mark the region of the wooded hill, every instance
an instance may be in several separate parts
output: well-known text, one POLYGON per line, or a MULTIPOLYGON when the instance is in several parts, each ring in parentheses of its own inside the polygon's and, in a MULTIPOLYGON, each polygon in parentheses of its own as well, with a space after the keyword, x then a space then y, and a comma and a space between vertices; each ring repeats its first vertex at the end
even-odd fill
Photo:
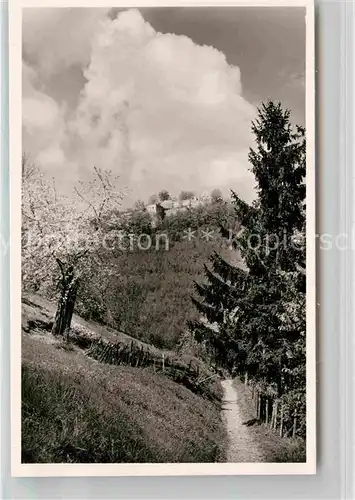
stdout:
MULTIPOLYGON (((221 200, 215 203, 208 203, 168 217, 155 227, 151 215, 143 210, 135 210, 129 220, 116 217, 117 222, 106 225, 106 234, 109 239, 118 233, 126 235, 123 244, 118 244, 118 240, 112 240, 116 245, 106 249, 101 247, 96 250, 92 259, 87 259, 85 271, 87 277, 81 280, 77 295, 75 310, 81 317, 98 322, 162 349, 177 349, 179 345, 182 350, 192 355, 200 355, 201 348, 188 333, 187 321, 197 319, 199 315, 191 300, 194 290, 194 281, 204 281, 204 266, 213 252, 217 250, 227 257, 231 255, 229 242, 220 236, 220 226, 230 226, 234 230, 236 222, 234 211, 229 203, 221 200), (146 249, 147 237, 151 240, 151 247, 146 249), (138 244, 138 237, 142 238, 142 249, 138 244), (96 265, 98 253, 100 265, 96 265), (187 237, 191 231, 191 238, 187 237)), ((38 293, 51 300, 55 300, 59 290, 52 279, 43 280, 38 278, 24 283, 25 292, 38 293)))

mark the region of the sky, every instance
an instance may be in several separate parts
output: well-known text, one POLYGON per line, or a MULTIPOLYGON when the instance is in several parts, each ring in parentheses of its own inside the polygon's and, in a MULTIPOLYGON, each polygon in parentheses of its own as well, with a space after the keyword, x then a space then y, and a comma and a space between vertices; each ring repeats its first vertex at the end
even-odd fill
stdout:
POLYGON ((255 197, 254 182, 247 159, 249 147, 253 145, 250 126, 259 104, 268 99, 280 100, 290 111, 293 123, 305 125, 305 10, 301 8, 202 7, 198 8, 86 9, 82 8, 24 8, 23 26, 23 149, 49 175, 56 178, 59 190, 68 191, 76 181, 87 179, 95 164, 119 176, 127 207, 139 198, 147 201, 150 195, 165 189, 177 196, 181 190, 192 190, 199 194, 206 194, 216 187, 226 194, 232 189, 249 202, 255 197))

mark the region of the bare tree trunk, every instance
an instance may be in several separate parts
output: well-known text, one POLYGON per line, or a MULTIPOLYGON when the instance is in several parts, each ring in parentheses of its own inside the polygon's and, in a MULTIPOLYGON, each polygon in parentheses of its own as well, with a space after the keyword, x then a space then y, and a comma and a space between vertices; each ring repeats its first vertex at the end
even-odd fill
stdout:
POLYGON ((294 416, 293 431, 292 437, 295 438, 297 434, 297 415, 295 412, 294 416))
POLYGON ((281 405, 281 410, 280 427, 280 437, 283 437, 283 433, 284 417, 284 412, 283 405, 281 405))
POLYGON ((272 427, 273 429, 277 429, 277 425, 278 409, 278 401, 276 401, 275 405, 275 409, 274 422, 272 427))
POLYGON ((275 412, 276 408, 276 404, 273 400, 272 405, 272 414, 269 426, 271 430, 272 429, 274 428, 275 412))
POLYGON ((68 271, 64 275, 62 279, 62 289, 52 329, 52 334, 57 335, 64 335, 68 336, 75 304, 79 282, 74 275, 73 268, 69 267, 68 271))

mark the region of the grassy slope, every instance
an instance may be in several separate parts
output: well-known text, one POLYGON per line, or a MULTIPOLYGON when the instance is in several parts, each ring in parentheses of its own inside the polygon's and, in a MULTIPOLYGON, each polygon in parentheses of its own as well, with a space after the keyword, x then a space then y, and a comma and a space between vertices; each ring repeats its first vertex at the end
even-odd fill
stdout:
MULTIPOLYGON (((187 353, 179 353, 169 350, 161 350, 152 345, 148 344, 107 326, 83 319, 75 314, 72 321, 72 327, 70 335, 71 342, 85 350, 92 342, 101 339, 107 344, 115 345, 119 344, 121 349, 125 346, 131 349, 142 349, 149 354, 150 358, 155 360, 154 364, 157 370, 161 369, 163 353, 165 358, 166 374, 175 379, 187 372, 189 368, 196 373, 199 382, 198 393, 202 391, 212 399, 220 400, 223 392, 220 384, 210 369, 202 360, 187 353)), ((25 294, 22 299, 22 327, 25 332, 33 332, 38 330, 42 333, 51 330, 56 304, 38 295, 31 295, 25 294)), ((99 357, 92 355, 91 356, 100 361, 99 357)))
MULTIPOLYGON (((236 256, 228 248, 228 243, 220 236, 219 223, 228 228, 235 224, 235 215, 231 216, 232 209, 226 204, 221 205, 211 205, 166 218, 163 224, 155 230, 151 229, 153 242, 151 250, 141 250, 135 245, 133 250, 110 252, 104 256, 104 261, 109 262, 117 271, 116 275, 105 281, 104 291, 99 291, 98 280, 94 279, 82 284, 77 304, 78 310, 82 316, 100 321, 127 332, 134 337, 155 345, 159 348, 174 349, 180 337, 186 329, 187 321, 197 319, 198 314, 190 298, 195 295, 194 281, 201 283, 205 281, 204 265, 209 263, 210 256, 216 250, 228 259, 236 256), (157 251, 154 242, 154 232, 168 234, 170 248, 166 250, 162 242, 157 251), (186 238, 186 232, 190 229, 194 232, 190 242, 186 238), (211 240, 205 238, 203 230, 212 233, 211 240), (96 309, 91 308, 94 302, 96 309)), ((150 232, 142 222, 126 229, 129 234, 145 234, 150 232)))
POLYGON ((306 455, 305 442, 300 439, 293 439, 284 437, 280 438, 276 432, 272 430, 264 424, 258 423, 255 419, 254 407, 250 389, 237 378, 232 382, 238 393, 238 407, 245 422, 255 421, 254 425, 249 427, 250 431, 254 437, 255 441, 260 444, 267 457, 269 457, 268 462, 306 462, 306 455))
MULTIPOLYGON (((211 462, 225 459, 221 451, 224 447, 225 436, 220 416, 220 406, 194 394, 186 388, 148 369, 106 365, 89 358, 76 346, 64 344, 42 328, 29 327, 29 321, 48 321, 48 310, 27 304, 23 307, 23 327, 31 332, 23 331, 22 352, 23 373, 22 378, 23 403, 22 408, 22 448, 23 462, 211 462)), ((112 332, 101 327, 101 333, 110 337, 112 332)), ((88 328, 94 325, 86 323, 88 328)))

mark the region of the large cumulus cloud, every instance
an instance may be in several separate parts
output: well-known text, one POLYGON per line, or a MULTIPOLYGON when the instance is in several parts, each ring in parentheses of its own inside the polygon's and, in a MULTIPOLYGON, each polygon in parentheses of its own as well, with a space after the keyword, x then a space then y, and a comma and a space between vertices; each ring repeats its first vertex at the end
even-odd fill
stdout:
MULTIPOLYGON (((146 23, 138 10, 123 11, 113 20, 91 10, 86 13, 88 24, 81 32, 79 47, 74 54, 68 54, 66 45, 62 52, 58 46, 58 61, 51 64, 32 63, 45 83, 46 74, 76 63, 82 67, 86 81, 75 109, 68 109, 64 103, 55 103, 54 99, 35 89, 28 73, 29 87, 24 89, 24 129, 31 136, 40 161, 57 164, 55 171, 75 165, 81 177, 94 163, 110 169, 121 176, 122 183, 130 189, 132 198, 147 198, 151 193, 165 188, 176 194, 182 189, 191 189, 200 192, 218 187, 223 189, 232 188, 249 200, 253 195, 253 181, 248 171, 247 152, 251 143, 250 126, 255 110, 242 96, 240 69, 229 65, 224 55, 213 47, 196 45, 192 40, 184 36, 157 33, 150 24, 146 23), (56 139, 41 146, 36 136, 48 127, 46 134, 56 139), (42 118, 36 118, 35 108, 40 100, 43 109, 42 118), (31 94, 35 96, 37 104, 31 102, 31 94)), ((76 11, 71 27, 76 19, 80 32, 80 17, 76 11)), ((32 39, 29 47, 37 46, 32 39)))
POLYGON ((47 78, 58 73, 75 64, 86 65, 90 60, 92 38, 102 20, 106 20, 109 9, 99 8, 94 9, 84 8, 26 8, 23 12, 23 49, 26 59, 36 66, 38 73, 47 78))

